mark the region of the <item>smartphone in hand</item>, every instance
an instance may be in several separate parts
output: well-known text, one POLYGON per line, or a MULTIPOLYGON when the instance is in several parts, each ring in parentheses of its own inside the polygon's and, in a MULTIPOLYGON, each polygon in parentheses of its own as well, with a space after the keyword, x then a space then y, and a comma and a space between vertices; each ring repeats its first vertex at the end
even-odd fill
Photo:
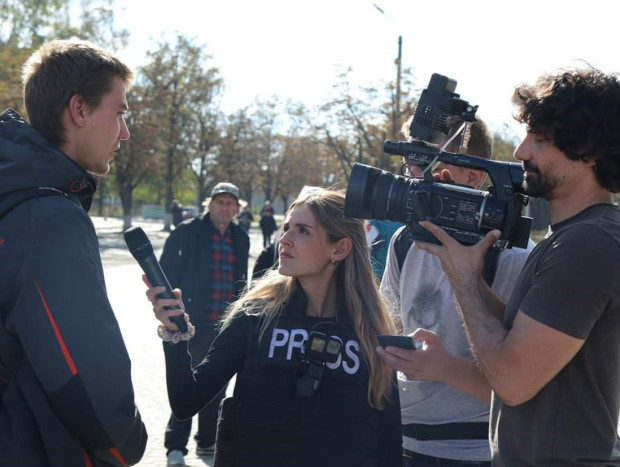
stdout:
POLYGON ((413 340, 409 336, 395 335, 378 335, 377 337, 381 346, 384 348, 388 346, 398 347, 411 350, 416 350, 415 344, 413 340))

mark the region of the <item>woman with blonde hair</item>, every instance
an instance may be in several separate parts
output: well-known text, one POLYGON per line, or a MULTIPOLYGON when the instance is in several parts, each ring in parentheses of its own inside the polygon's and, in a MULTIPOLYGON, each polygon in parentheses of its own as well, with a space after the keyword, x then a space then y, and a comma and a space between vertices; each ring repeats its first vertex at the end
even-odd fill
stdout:
POLYGON ((180 291, 176 291, 177 300, 155 298, 163 289, 155 287, 146 292, 161 323, 160 334, 164 340, 169 398, 175 416, 182 419, 193 416, 237 374, 233 397, 225 400, 221 407, 215 458, 215 465, 260 465, 395 466, 401 463, 400 407, 394 373, 376 357, 377 335, 393 333, 393 325, 374 279, 364 227, 361 220, 344 217, 344 193, 321 188, 295 200, 286 215, 280 240, 278 269, 269 272, 231 306, 220 331, 204 360, 191 371, 186 346, 172 343, 185 338, 169 320, 171 316, 181 314, 183 310, 167 310, 163 307, 182 304, 180 291))

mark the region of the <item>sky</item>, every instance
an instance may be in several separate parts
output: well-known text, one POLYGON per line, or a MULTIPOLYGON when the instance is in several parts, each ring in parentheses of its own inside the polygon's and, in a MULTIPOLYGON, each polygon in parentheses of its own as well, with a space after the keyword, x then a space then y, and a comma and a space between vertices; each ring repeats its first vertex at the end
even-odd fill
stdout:
POLYGON ((620 72, 620 1, 613 0, 351 0, 130 0, 117 3, 118 26, 128 28, 131 34, 130 46, 119 54, 134 67, 142 65, 147 50, 159 41, 172 39, 177 32, 194 39, 196 44, 205 44, 213 65, 218 67, 225 82, 223 110, 230 113, 255 101, 277 95, 283 100, 292 99, 313 107, 329 96, 339 70, 352 67, 357 84, 364 85, 395 81, 398 37, 402 36, 402 65, 414 70, 416 94, 427 85, 432 73, 440 73, 458 81, 456 92, 471 104, 480 106, 477 113, 498 131, 507 123, 514 133, 521 131, 513 120, 510 100, 515 84, 533 81, 542 73, 587 63, 608 72, 620 72))

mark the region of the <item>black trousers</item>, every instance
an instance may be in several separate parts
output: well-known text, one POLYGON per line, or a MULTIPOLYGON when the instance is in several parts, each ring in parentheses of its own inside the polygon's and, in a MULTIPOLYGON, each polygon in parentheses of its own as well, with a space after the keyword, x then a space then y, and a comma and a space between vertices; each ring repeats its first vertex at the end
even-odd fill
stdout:
MULTIPOLYGON (((198 429, 194 437, 199 447, 210 447, 215 443, 219 405, 221 401, 225 396, 226 390, 226 386, 217 396, 198 413, 198 429)), ((181 450, 185 455, 188 451, 186 447, 191 433, 192 425, 192 419, 179 420, 171 414, 165 433, 164 445, 168 453, 173 450, 181 450)))
MULTIPOLYGON (((197 414, 198 422, 198 428, 194 437, 199 447, 211 447, 215 442, 219 407, 221 400, 225 397, 226 385, 216 397, 197 414)), ((164 441, 164 445, 168 453, 173 450, 179 450, 187 455, 187 447, 192 428, 192 419, 179 420, 171 413, 166 429, 164 441)), ((196 334, 189 342, 188 349, 192 359, 192 366, 198 365, 202 360, 208 351, 212 342, 216 335, 215 324, 208 322, 203 322, 199 319, 193 319, 196 329, 196 334)))

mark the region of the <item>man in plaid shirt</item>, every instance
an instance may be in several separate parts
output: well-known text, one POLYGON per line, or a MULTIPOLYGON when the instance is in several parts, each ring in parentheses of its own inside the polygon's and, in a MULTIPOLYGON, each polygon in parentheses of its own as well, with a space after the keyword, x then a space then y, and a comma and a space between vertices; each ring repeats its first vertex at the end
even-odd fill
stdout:
MULTIPOLYGON (((161 265, 172 287, 182 289, 185 308, 196 328, 196 334, 188 345, 194 366, 201 362, 216 334, 216 326, 228 304, 238 298, 246 283, 248 266, 249 236, 231 220, 239 214, 239 189, 231 183, 218 183, 204 204, 208 210, 200 216, 182 223, 172 232, 165 244, 161 259, 161 265)), ((226 391, 222 391, 213 401, 203 408, 199 414, 198 429, 195 437, 198 455, 209 455, 213 453, 216 431, 218 406, 226 391)), ((171 415, 166 431, 165 444, 169 465, 184 465, 183 457, 187 452, 187 444, 191 430, 191 419, 180 421, 171 415)))

